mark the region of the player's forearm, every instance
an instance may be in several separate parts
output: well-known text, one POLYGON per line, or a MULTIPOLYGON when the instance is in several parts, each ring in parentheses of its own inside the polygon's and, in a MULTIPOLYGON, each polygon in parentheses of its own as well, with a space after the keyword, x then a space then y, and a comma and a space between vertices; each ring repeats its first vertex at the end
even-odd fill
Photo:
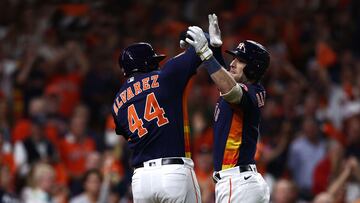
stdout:
POLYGON ((225 94, 229 92, 236 84, 231 75, 223 68, 220 69, 211 75, 210 76, 218 88, 221 93, 221 94, 225 94))
POLYGON ((213 55, 215 58, 219 63, 221 65, 224 67, 226 66, 225 61, 222 55, 222 50, 221 46, 219 47, 214 47, 210 45, 209 48, 212 50, 213 54, 213 55))
POLYGON ((236 82, 230 74, 230 73, 223 68, 217 61, 214 57, 211 57, 209 60, 205 61, 204 62, 205 67, 207 70, 212 79, 222 94, 226 94, 232 90, 236 85, 236 82))

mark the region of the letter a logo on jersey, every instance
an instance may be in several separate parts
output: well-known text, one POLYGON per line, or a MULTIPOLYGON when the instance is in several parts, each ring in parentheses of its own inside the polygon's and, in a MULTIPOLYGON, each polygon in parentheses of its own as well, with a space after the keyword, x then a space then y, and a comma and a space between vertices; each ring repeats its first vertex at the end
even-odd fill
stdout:
POLYGON ((238 48, 241 52, 246 53, 245 44, 244 43, 240 43, 237 48, 237 50, 238 48))

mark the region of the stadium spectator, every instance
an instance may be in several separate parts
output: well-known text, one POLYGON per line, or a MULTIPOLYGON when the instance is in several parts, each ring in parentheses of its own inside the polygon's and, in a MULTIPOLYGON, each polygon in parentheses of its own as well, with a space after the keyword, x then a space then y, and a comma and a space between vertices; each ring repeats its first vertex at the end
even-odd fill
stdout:
POLYGON ((32 165, 33 164, 40 161, 45 162, 51 163, 56 159, 58 155, 56 149, 52 143, 46 138, 44 130, 45 121, 41 118, 36 117, 31 119, 30 134, 28 138, 27 136, 24 140, 16 142, 15 145, 14 153, 16 165, 19 166, 20 174, 24 176, 28 173, 32 165))
POLYGON ((314 118, 310 117, 305 117, 302 126, 302 131, 298 138, 295 139, 290 145, 288 160, 288 164, 295 182, 299 188, 299 193, 301 197, 308 200, 312 198, 311 190, 313 185, 313 178, 312 180, 314 170, 319 161, 324 157, 326 149, 326 143, 322 140, 319 128, 314 118))
POLYGON ((285 179, 279 179, 274 186, 272 193, 271 203, 294 203, 298 202, 298 189, 293 181, 285 179))
POLYGON ((14 177, 8 165, 1 164, 1 160, 0 163, 0 202, 5 203, 20 203, 20 199, 19 201, 17 194, 15 192, 13 182, 14 181, 13 179, 14 177))
POLYGON ((36 165, 35 163, 32 173, 31 178, 27 187, 24 188, 22 194, 22 201, 24 201, 24 203, 49 203, 53 197, 52 194, 54 187, 54 172, 53 167, 47 164, 43 163, 37 163, 36 165))
POLYGON ((99 171, 95 169, 94 169, 87 171, 84 175, 83 182, 84 192, 75 197, 71 199, 70 198, 70 203, 98 203, 99 201, 101 185, 103 178, 103 177, 99 171))

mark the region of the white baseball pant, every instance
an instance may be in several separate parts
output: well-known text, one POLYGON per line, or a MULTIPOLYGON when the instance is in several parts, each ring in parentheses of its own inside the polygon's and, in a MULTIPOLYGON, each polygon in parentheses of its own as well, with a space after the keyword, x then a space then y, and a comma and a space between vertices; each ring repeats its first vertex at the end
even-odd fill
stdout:
POLYGON ((162 158, 158 159, 155 159, 144 162, 144 167, 135 169, 132 179, 132 190, 134 203, 201 203, 200 189, 193 169, 194 165, 193 161, 188 158, 182 158, 185 164, 176 164, 162 165, 162 158))
POLYGON ((214 172, 214 178, 217 182, 215 188, 215 197, 216 203, 268 203, 270 200, 270 192, 269 188, 267 184, 261 175, 257 171, 255 165, 250 165, 252 171, 240 172, 239 167, 236 167, 224 170, 218 172, 218 177, 216 177, 214 172))

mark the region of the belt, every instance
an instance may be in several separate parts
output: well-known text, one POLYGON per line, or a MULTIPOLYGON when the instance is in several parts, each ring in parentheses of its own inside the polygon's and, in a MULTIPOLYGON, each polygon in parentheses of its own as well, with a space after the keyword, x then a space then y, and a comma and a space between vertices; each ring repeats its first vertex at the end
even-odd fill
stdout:
MULTIPOLYGON (((235 168, 236 172, 243 173, 241 172, 246 172, 250 171, 257 172, 256 167, 252 167, 251 165, 239 165, 241 166, 237 166, 231 169, 232 170, 234 170, 235 168), (236 168, 238 169, 237 171, 236 168)), ((215 171, 213 175, 213 179, 214 183, 216 183, 224 177, 221 177, 221 175, 222 171, 215 171)))
MULTIPOLYGON (((162 158, 161 161, 161 165, 165 165, 180 164, 184 164, 184 162, 182 158, 162 158)), ((150 159, 150 161, 147 161, 149 166, 156 166, 156 162, 154 160, 153 163, 150 159)), ((135 169, 139 168, 144 167, 144 163, 139 164, 134 166, 135 169)))

